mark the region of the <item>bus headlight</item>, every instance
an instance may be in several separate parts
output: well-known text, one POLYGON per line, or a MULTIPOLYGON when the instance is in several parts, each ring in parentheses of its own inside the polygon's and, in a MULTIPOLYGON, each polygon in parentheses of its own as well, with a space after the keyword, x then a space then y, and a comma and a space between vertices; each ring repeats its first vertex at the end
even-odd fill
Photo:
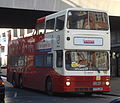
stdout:
POLYGON ((67 86, 70 86, 70 82, 68 80, 66 83, 67 86))
POLYGON ((111 84, 107 81, 106 84, 107 85, 111 84))

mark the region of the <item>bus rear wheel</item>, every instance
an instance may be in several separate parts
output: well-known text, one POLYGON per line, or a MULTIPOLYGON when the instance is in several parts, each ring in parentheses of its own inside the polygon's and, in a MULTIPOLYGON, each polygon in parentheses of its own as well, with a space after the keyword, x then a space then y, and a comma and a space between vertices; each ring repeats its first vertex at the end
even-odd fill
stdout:
POLYGON ((22 90, 23 86, 23 79, 21 75, 19 78, 19 88, 21 88, 22 90))
POLYGON ((46 81, 46 93, 49 95, 53 95, 52 86, 52 81, 50 77, 48 77, 46 81))

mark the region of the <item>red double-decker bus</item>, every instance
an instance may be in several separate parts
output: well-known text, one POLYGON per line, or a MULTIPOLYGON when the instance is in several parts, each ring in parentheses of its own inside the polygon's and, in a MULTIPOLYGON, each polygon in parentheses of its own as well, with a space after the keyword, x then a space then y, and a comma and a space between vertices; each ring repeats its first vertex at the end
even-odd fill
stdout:
POLYGON ((109 25, 108 16, 106 12, 98 10, 78 8, 72 8, 70 9, 64 10, 39 19, 37 20, 34 34, 32 36, 20 38, 15 40, 9 41, 8 50, 8 57, 7 76, 7 80, 12 83, 14 87, 21 87, 19 88, 26 87, 36 89, 48 92, 46 93, 51 94, 54 92, 62 93, 67 92, 82 92, 90 94, 96 92, 110 92, 110 29, 109 25))

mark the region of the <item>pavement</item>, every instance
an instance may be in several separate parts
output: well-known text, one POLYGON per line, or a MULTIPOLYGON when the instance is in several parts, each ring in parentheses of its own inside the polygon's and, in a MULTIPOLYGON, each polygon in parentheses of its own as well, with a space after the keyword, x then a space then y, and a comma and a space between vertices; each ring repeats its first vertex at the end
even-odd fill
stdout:
MULTIPOLYGON (((120 77, 112 77, 111 80, 111 91, 106 93, 103 94, 105 95, 109 95, 116 96, 120 96, 120 77)), ((7 75, 7 69, 1 69, 1 71, 0 75, 4 76, 5 78, 7 75)))
POLYGON ((111 91, 105 94, 107 94, 115 96, 119 96, 120 98, 120 77, 112 77, 111 80, 111 91))

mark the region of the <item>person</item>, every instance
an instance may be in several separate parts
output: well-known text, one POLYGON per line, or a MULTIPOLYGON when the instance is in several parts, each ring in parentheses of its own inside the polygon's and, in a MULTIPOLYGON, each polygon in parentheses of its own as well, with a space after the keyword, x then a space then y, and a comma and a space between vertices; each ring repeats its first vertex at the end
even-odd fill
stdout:
POLYGON ((78 60, 79 58, 78 63, 80 65, 87 65, 88 63, 85 57, 85 52, 77 52, 78 60))
POLYGON ((89 15, 90 27, 90 29, 95 29, 95 23, 94 16, 92 12, 90 12, 89 15))
POLYGON ((87 17, 84 21, 83 26, 84 29, 90 29, 90 25, 88 23, 88 19, 87 17))

